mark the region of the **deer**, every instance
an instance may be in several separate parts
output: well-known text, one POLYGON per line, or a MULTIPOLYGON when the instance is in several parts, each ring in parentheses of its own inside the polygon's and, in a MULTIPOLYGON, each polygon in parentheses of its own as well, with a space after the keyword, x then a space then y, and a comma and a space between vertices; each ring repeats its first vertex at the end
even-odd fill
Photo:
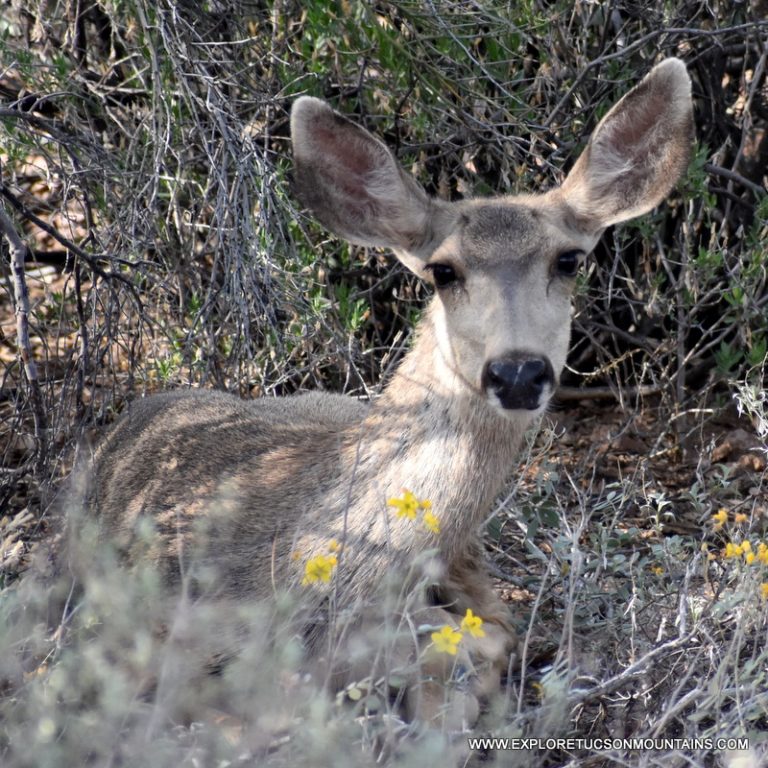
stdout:
POLYGON ((683 61, 670 57, 657 65, 602 118, 563 184, 542 193, 449 201, 429 196, 382 141, 317 97, 301 96, 293 103, 290 120, 296 196, 326 229, 356 245, 385 248, 434 290, 410 347, 386 386, 369 403, 340 393, 319 391, 247 401, 222 391, 173 391, 135 400, 93 451, 87 494, 88 515, 97 521, 99 540, 113 545, 125 562, 151 561, 171 591, 184 583, 191 595, 236 606, 296 594, 306 655, 342 671, 337 686, 359 674, 334 626, 346 616, 355 616, 344 632, 378 624, 386 574, 407 574, 418 594, 396 618, 407 630, 396 647, 419 666, 402 695, 407 718, 472 722, 482 697, 497 681, 517 643, 511 610, 496 593, 483 563, 479 530, 514 471, 523 436, 545 412, 556 391, 569 348, 573 290, 580 269, 606 228, 649 212, 666 197, 688 165, 693 132, 691 83, 683 61), (485 633, 465 633, 457 655, 435 652, 433 633, 445 625, 456 632, 467 615, 481 618, 485 633), (150 540, 137 532, 150 521, 150 540), (312 579, 311 562, 323 566, 312 579))

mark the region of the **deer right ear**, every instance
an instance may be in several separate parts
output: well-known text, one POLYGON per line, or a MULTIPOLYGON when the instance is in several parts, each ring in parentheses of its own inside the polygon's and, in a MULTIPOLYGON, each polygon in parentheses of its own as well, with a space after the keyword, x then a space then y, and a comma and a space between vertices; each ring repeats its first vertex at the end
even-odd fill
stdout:
POLYGON ((322 100, 304 96, 295 101, 291 114, 291 129, 297 196, 330 231, 356 244, 386 247, 416 255, 431 237, 430 221, 434 204, 415 180, 403 171, 386 145, 366 131, 333 110, 322 100))
POLYGON ((663 200, 685 170, 690 156, 693 133, 691 82, 683 62, 674 57, 660 63, 610 110, 597 126, 588 144, 561 188, 565 201, 587 228, 597 230, 640 215, 650 210, 663 200))

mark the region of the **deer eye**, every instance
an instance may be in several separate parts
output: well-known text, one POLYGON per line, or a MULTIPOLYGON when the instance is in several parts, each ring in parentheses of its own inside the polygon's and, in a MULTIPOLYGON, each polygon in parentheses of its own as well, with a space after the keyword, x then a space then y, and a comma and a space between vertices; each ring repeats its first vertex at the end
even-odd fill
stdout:
POLYGON ((442 263, 432 263, 425 266, 431 272, 434 283, 437 288, 444 288, 458 281, 459 277, 455 269, 451 265, 442 263))
POLYGON ((555 268, 558 275, 566 277, 575 277, 578 273, 584 254, 581 250, 571 250, 559 254, 556 260, 555 268))

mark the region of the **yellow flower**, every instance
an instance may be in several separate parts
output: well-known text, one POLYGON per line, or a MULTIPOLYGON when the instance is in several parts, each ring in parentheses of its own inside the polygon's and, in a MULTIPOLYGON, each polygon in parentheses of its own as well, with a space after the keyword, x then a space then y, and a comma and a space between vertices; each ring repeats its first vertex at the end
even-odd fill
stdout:
POLYGON ((474 637, 481 638, 485 636, 485 632, 482 628, 483 623, 483 619, 478 616, 474 615, 471 609, 467 609, 466 613, 460 624, 461 630, 466 632, 474 637))
POLYGON ((738 524, 744 523, 747 522, 748 518, 747 514, 741 513, 736 513, 734 517, 734 522, 738 524))
POLYGON ((424 513, 422 520, 425 526, 434 534, 438 534, 440 530, 439 520, 431 510, 433 505, 429 499, 418 499, 410 490, 404 489, 402 498, 391 498, 387 500, 387 505, 396 508, 396 517, 403 517, 411 520, 415 520, 419 511, 421 509, 424 513))
POLYGON ((427 528, 434 534, 439 534, 440 530, 440 526, 439 519, 430 511, 426 511, 423 516, 422 521, 427 528))
POLYGON ((741 553, 740 547, 732 542, 727 542, 726 547, 724 551, 724 557, 727 558, 738 557, 741 553))
POLYGON ((305 586, 314 583, 320 582, 329 583, 333 570, 337 564, 337 559, 335 555, 319 555, 308 560, 305 566, 305 574, 301 584, 305 586))
POLYGON ((768 599, 768 583, 762 583, 761 586, 761 595, 763 599, 768 599))
POLYGON ((651 568, 651 570, 655 575, 660 576, 664 574, 664 569, 662 566, 656 565, 651 568))
POLYGON ((714 524, 713 525, 714 529, 717 530, 723 527, 727 521, 728 517, 727 512, 724 508, 721 508, 713 517, 714 524))
POLYGON ((336 539, 332 539, 329 543, 328 548, 329 552, 333 553, 338 552, 341 548, 340 544, 336 539))
POLYGON ((726 558, 735 558, 744 555, 747 563, 752 564, 756 558, 763 562, 762 556, 760 553, 765 552, 765 561, 768 562, 768 549, 763 549, 762 544, 758 544, 759 554, 757 556, 753 553, 751 544, 748 540, 744 540, 739 545, 732 542, 727 542, 723 555, 726 558))
POLYGON ((758 545, 758 551, 757 558, 759 562, 763 565, 768 565, 768 545, 761 541, 758 545))
POLYGON ((416 518, 420 503, 413 493, 405 489, 402 498, 389 498, 386 505, 397 508, 396 517, 405 517, 412 520, 416 518))
POLYGON ((462 638, 462 633, 453 629, 452 626, 445 624, 439 632, 432 632, 431 638, 435 645, 437 651, 441 653, 446 653, 450 655, 456 655, 458 644, 462 638))

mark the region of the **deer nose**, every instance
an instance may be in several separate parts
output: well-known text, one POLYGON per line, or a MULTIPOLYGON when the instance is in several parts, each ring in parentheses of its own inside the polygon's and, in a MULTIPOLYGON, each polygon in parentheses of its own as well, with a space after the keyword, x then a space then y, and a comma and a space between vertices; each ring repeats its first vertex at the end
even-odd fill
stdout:
POLYGON ((501 357, 488 361, 484 368, 481 382, 485 391, 494 395, 504 409, 518 409, 535 410, 544 405, 546 398, 554 388, 554 372, 550 361, 545 357, 522 353, 511 353, 501 357))

